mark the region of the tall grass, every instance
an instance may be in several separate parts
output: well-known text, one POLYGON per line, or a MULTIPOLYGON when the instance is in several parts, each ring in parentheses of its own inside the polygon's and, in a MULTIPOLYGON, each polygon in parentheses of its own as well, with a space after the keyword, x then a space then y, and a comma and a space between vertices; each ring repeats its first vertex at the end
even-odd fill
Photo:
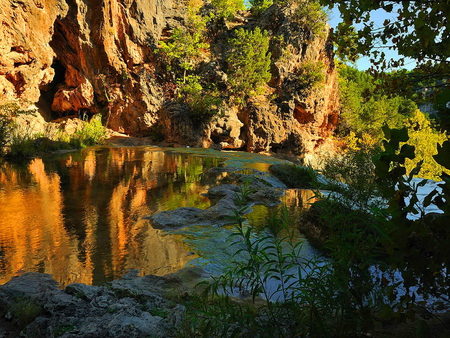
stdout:
POLYGON ((197 337, 331 337, 354 333, 363 328, 366 320, 364 314, 374 296, 366 266, 354 264, 358 261, 350 257, 347 251, 343 251, 341 259, 332 260, 321 257, 306 259, 302 250, 303 242, 298 240, 295 228, 296 222, 289 214, 286 208, 282 208, 268 219, 267 230, 264 235, 258 237, 250 225, 245 224, 244 220, 237 212, 235 216, 235 231, 231 236, 230 250, 234 251, 235 260, 224 274, 200 285, 203 289, 202 296, 190 305, 190 313, 184 327, 184 336, 197 337), (362 278, 361 282, 355 283, 354 278, 362 278))

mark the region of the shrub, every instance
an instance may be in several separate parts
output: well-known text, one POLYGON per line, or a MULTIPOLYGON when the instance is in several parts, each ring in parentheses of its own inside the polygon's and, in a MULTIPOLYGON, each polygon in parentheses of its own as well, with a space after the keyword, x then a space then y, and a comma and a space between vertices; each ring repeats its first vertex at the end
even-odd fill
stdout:
POLYGON ((102 118, 100 114, 96 114, 89 122, 84 122, 83 128, 75 133, 72 137, 70 141, 71 144, 77 147, 81 147, 90 146, 103 142, 106 137, 107 133, 106 128, 102 124, 102 118))
POLYGON ((200 4, 193 0, 190 0, 188 4, 188 12, 186 26, 178 27, 174 29, 171 37, 167 42, 163 41, 159 41, 159 48, 156 52, 163 53, 171 65, 181 69, 186 77, 186 72, 194 69, 198 63, 202 54, 204 49, 209 49, 209 45, 205 40, 205 29, 208 18, 197 14, 200 8, 200 4))
POLYGON ((303 25, 303 26, 308 27, 312 34, 319 37, 324 38, 326 37, 326 27, 328 19, 328 15, 323 9, 318 0, 302 0, 304 1, 299 1, 299 5, 296 12, 297 21, 303 25))
POLYGON ((190 116, 193 121, 199 122, 206 121, 219 112, 222 101, 218 93, 214 88, 210 89, 204 89, 200 82, 200 76, 187 75, 184 82, 179 81, 179 98, 190 106, 190 116))
POLYGON ((299 71, 298 76, 298 80, 300 85, 305 89, 312 89, 324 84, 325 78, 326 78, 325 73, 326 69, 324 63, 320 61, 316 62, 307 62, 303 63, 299 71))
POLYGON ((245 8, 244 1, 242 0, 211 0, 211 4, 214 8, 216 16, 220 18, 231 19, 233 18, 238 10, 244 10, 245 8))
POLYGON ((273 4, 273 0, 251 0, 248 2, 252 5, 251 6, 252 11, 258 14, 261 13, 273 4))
POLYGON ((276 164, 269 167, 270 172, 284 183, 287 187, 292 188, 301 188, 308 189, 317 188, 317 175, 315 171, 310 167, 301 166, 290 164, 276 164))
POLYGON ((366 211, 369 211, 380 204, 380 193, 378 190, 375 173, 375 166, 372 161, 372 157, 376 155, 377 151, 373 149, 363 149, 357 150, 349 150, 340 156, 336 156, 328 158, 321 164, 322 168, 321 173, 329 180, 323 188, 339 193, 341 198, 334 196, 341 200, 348 207, 355 208, 366 211))
POLYGON ((242 98, 249 95, 261 92, 262 86, 270 80, 271 76, 270 70, 271 54, 268 50, 269 46, 269 37, 267 31, 262 32, 258 26, 254 31, 247 31, 242 28, 235 30, 235 38, 229 39, 229 50, 227 58, 228 66, 228 83, 233 94, 242 98))

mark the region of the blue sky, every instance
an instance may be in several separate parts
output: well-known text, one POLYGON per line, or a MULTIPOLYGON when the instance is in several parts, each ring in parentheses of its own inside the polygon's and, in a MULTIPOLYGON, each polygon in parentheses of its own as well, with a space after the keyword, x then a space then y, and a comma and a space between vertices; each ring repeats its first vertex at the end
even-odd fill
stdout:
MULTIPOLYGON (((375 27, 382 27, 385 19, 391 19, 395 18, 395 14, 385 12, 384 10, 377 10, 372 12, 371 19, 374 21, 375 27)), ((341 20, 339 10, 335 7, 329 14, 329 23, 332 28, 336 27, 341 20)), ((364 57, 357 60, 356 67, 361 70, 365 70, 371 67, 371 64, 368 57, 364 57)), ((386 58, 400 59, 396 51, 390 50, 387 47, 381 50, 386 54, 386 58)), ((415 61, 411 59, 405 60, 405 64, 404 68, 409 69, 413 69, 415 65, 415 61)), ((360 26, 362 27, 362 23, 360 26)))

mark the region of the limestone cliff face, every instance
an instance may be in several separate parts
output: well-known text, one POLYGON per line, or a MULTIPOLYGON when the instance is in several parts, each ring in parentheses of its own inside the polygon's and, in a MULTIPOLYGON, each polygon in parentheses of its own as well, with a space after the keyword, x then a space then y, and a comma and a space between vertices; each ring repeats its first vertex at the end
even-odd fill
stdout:
MULTIPOLYGON (((184 23, 185 7, 181 2, 169 0, 9 0, 0 2, 0 101, 17 100, 36 104, 47 121, 65 115, 102 113, 107 126, 117 131, 138 135, 146 135, 157 126, 167 142, 196 146, 239 149, 256 152, 286 149, 295 153, 313 153, 323 145, 336 127, 338 116, 337 78, 333 62, 332 44, 323 37, 315 37, 291 20, 296 8, 272 6, 258 21, 245 19, 237 24, 251 28, 258 26, 269 31, 272 35, 285 36, 286 45, 282 48, 272 42, 271 50, 273 58, 272 77, 265 95, 251 99, 245 107, 227 104, 223 115, 203 124, 194 123, 189 120, 189 107, 175 102, 167 87, 171 84, 161 72, 160 61, 154 59, 154 49, 161 37, 169 35, 172 28, 184 23), (321 85, 309 90, 303 89, 298 79, 302 77, 301 69, 305 62, 322 62, 326 75, 321 85)), ((224 73, 220 69, 213 74, 224 73)))
MULTIPOLYGON (((293 4, 289 6, 272 6, 257 20, 245 18, 236 26, 252 29, 257 26, 269 32, 272 37, 279 37, 272 40, 270 49, 272 56, 272 77, 264 94, 249 99, 244 106, 233 104, 228 101, 223 115, 215 118, 207 125, 199 126, 185 118, 186 114, 180 105, 166 105, 161 120, 163 122, 166 140, 170 142, 195 146, 209 146, 224 149, 238 149, 254 152, 285 152, 305 157, 308 161, 313 161, 317 153, 335 152, 330 137, 336 128, 339 116, 339 101, 337 72, 335 68, 332 42, 328 38, 328 33, 314 35, 309 29, 298 24, 296 20, 298 5, 293 4), (311 87, 306 83, 308 74, 316 70, 324 77, 311 87), (277 43, 281 36, 284 40, 283 44, 277 43)), ((221 69, 215 71, 217 81, 220 81, 221 69)), ((215 44, 222 44, 221 40, 215 44)))
POLYGON ((171 16, 182 17, 182 5, 179 9, 171 0, 148 1, 144 0, 94 0, 90 1, 74 0, 10 0, 1 2, 0 59, 0 91, 2 95, 2 101, 17 99, 37 104, 47 118, 83 113, 103 113, 111 128, 125 132, 134 133, 144 132, 155 123, 158 111, 163 103, 162 91, 156 83, 156 78, 150 57, 151 46, 158 41, 163 30, 170 24, 171 16))

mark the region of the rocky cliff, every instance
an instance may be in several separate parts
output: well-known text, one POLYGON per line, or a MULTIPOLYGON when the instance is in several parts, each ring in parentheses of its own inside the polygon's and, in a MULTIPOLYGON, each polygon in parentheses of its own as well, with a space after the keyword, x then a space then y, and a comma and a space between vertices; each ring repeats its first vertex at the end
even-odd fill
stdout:
MULTIPOLYGON (((333 61, 332 45, 325 35, 315 35, 305 26, 299 25, 294 19, 297 5, 271 7, 256 19, 246 11, 241 17, 223 26, 213 44, 224 47, 219 36, 228 37, 237 26, 252 29, 257 26, 270 32, 272 37, 283 37, 284 43, 281 49, 274 38, 270 47, 272 55, 271 78, 264 94, 248 99, 245 105, 238 105, 226 100, 222 114, 206 122, 193 122, 189 117, 189 107, 177 101, 170 87, 174 85, 163 72, 166 68, 155 50, 161 37, 169 37, 174 28, 184 24, 186 15, 186 6, 180 2, 168 0, 147 1, 143 0, 10 0, 0 3, 0 83, 1 101, 19 100, 24 104, 35 104, 47 121, 62 116, 101 113, 107 126, 113 130, 136 135, 154 135, 156 129, 166 142, 197 146, 246 150, 254 152, 286 150, 298 154, 312 154, 322 148, 335 128, 338 120, 337 76, 333 61), (325 77, 318 86, 306 90, 302 83, 304 64, 321 63, 325 77)), ((217 81, 217 74, 223 73, 219 61, 205 58, 203 68, 207 70, 219 64, 211 81, 217 81)))

